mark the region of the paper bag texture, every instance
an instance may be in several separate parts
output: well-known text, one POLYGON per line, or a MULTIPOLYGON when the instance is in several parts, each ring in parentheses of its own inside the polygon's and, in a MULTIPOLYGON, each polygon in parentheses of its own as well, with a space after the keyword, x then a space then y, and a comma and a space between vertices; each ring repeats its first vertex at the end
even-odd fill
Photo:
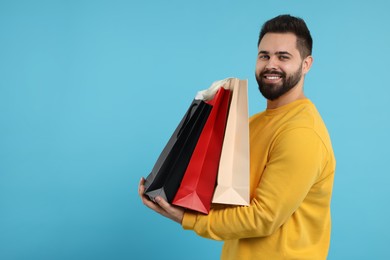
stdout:
POLYGON ((213 203, 217 203, 237 205, 249 205, 249 183, 250 179, 249 134, 248 99, 247 81, 235 78, 230 80, 230 87, 233 91, 226 128, 219 166, 217 184, 212 201, 213 203))

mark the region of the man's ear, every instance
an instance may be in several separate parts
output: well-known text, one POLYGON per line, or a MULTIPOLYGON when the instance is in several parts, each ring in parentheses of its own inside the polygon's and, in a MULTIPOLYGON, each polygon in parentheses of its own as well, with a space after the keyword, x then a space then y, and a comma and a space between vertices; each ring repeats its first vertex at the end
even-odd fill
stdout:
POLYGON ((309 71, 312 65, 313 61, 313 57, 310 55, 306 57, 303 61, 302 67, 302 71, 304 75, 309 71))

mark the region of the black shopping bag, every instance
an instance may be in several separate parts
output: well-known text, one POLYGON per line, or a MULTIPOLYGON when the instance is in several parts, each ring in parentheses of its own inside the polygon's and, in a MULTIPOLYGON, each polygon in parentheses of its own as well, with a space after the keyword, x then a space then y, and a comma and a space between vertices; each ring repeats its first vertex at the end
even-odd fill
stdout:
POLYGON ((145 193, 152 201, 156 196, 160 196, 171 203, 179 187, 200 135, 210 113, 212 106, 206 103, 202 100, 198 100, 194 99, 185 115, 172 135, 156 162, 151 172, 147 177, 145 181, 145 193))

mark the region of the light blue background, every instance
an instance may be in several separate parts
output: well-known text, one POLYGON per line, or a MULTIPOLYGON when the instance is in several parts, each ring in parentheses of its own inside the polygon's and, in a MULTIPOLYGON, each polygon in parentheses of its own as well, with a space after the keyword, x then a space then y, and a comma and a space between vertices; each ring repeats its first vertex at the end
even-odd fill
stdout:
POLYGON ((389 104, 390 18, 388 1, 211 1, 117 1, 10 1, 0 0, 0 259, 171 259, 218 259, 222 243, 201 238, 145 208, 138 199, 137 188, 140 177, 147 175, 197 90, 207 88, 212 81, 231 76, 249 79, 250 115, 263 110, 266 103, 257 90, 254 73, 259 27, 268 19, 283 13, 301 16, 306 20, 314 39, 314 64, 306 79, 306 93, 318 107, 330 131, 338 163, 332 204, 333 230, 329 259, 390 259, 389 197, 389 104))

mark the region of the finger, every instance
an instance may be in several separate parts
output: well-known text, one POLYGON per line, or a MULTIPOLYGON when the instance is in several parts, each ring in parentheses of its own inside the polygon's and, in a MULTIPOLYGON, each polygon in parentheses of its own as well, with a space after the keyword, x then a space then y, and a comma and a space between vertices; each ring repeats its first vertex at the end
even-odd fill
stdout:
POLYGON ((160 197, 158 197, 155 199, 156 201, 163 211, 163 215, 179 223, 183 222, 182 221, 183 216, 184 212, 180 207, 177 207, 167 202, 167 201, 160 197))
POLYGON ((166 213, 167 212, 156 203, 148 199, 147 196, 142 196, 142 200, 144 205, 160 214, 165 215, 166 213))
POLYGON ((152 208, 156 206, 161 207, 158 204, 151 200, 149 196, 145 195, 141 189, 141 193, 139 194, 143 203, 144 204, 149 207, 152 208))
POLYGON ((162 209, 167 213, 171 215, 175 215, 178 208, 169 203, 165 200, 159 196, 155 198, 156 203, 158 204, 161 209, 162 209))
POLYGON ((171 206, 167 201, 162 198, 162 197, 159 196, 155 198, 155 200, 161 208, 162 208, 167 211, 169 210, 171 206))
POLYGON ((140 196, 143 203, 144 204, 149 207, 153 206, 154 202, 150 200, 150 198, 144 194, 145 192, 145 188, 144 184, 145 180, 142 176, 139 183, 138 191, 139 195, 140 196))
POLYGON ((144 186, 145 179, 142 177, 141 177, 138 188, 138 192, 140 196, 144 194, 145 187, 144 186))

